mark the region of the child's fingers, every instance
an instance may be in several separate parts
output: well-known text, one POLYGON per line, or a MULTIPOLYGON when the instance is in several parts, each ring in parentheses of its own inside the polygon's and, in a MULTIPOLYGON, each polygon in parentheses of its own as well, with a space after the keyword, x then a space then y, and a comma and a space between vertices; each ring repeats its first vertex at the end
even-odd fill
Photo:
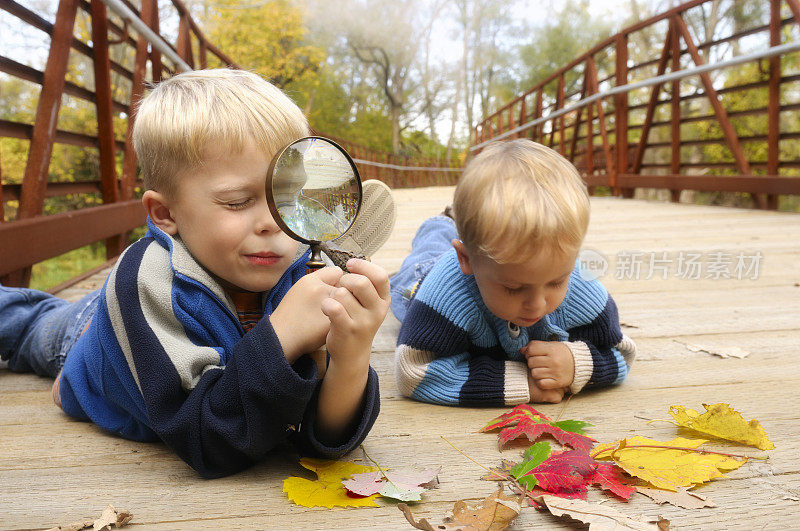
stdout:
POLYGON ((326 267, 317 270, 309 274, 309 276, 312 276, 324 283, 333 286, 335 286, 344 273, 340 268, 336 267, 326 267))
POLYGON ((547 356, 540 356, 532 356, 527 358, 527 363, 528 367, 532 369, 539 368, 549 368, 553 366, 553 361, 551 357, 547 356))
POLYGON ((531 375, 537 382, 543 379, 548 378, 552 379, 556 378, 556 375, 552 369, 548 367, 543 368, 531 368, 531 375))
POLYGON ((341 287, 334 288, 329 297, 342 305, 351 319, 355 318, 362 306, 361 304, 348 288, 339 286, 341 287))
POLYGON ((389 301, 390 295, 388 275, 386 270, 374 263, 359 259, 350 259, 347 263, 347 267, 350 272, 367 277, 374 287, 379 297, 386 301, 389 301))
POLYGON ((332 326, 341 327, 352 321, 349 313, 345 305, 334 297, 330 297, 323 300, 320 307, 323 314, 329 318, 332 326))
POLYGON ((563 388, 563 384, 561 384, 551 377, 545 378, 536 378, 536 383, 539 388, 543 390, 550 390, 559 389, 563 388))
POLYGON ((364 275, 351 273, 343 275, 339 281, 339 286, 348 290, 358 300, 360 304, 366 308, 372 308, 382 300, 375 287, 372 283, 369 278, 364 275))

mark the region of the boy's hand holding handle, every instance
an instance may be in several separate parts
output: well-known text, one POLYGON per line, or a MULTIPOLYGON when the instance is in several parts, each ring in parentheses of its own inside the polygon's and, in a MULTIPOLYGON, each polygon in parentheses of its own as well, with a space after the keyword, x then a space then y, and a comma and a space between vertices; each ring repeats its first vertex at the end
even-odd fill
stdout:
POLYGON ((330 320, 330 328, 325 341, 331 359, 323 381, 318 404, 317 426, 325 440, 337 441, 358 416, 369 373, 369 360, 373 339, 389 308, 389 283, 386 271, 373 263, 358 259, 351 259, 346 263, 350 272, 341 276, 338 286, 322 304, 322 311, 330 320))
POLYGON ((330 320, 323 312, 322 307, 323 301, 329 298, 343 274, 341 269, 333 267, 320 269, 304 276, 291 287, 269 318, 282 347, 286 358, 290 364, 304 354, 313 352, 323 347, 331 326, 330 320))

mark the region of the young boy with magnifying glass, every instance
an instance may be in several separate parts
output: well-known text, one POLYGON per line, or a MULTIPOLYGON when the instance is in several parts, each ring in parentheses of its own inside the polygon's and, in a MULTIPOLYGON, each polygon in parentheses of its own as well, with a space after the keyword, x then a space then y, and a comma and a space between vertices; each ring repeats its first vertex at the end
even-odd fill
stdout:
MULTIPOLYGON (((327 267, 306 276, 306 256, 296 257, 297 242, 280 231, 266 204, 265 178, 272 155, 295 139, 309 135, 308 123, 296 105, 277 89, 253 73, 234 70, 211 70, 184 73, 161 83, 140 103, 132 137, 147 191, 141 199, 147 212, 148 233, 123 253, 102 289, 73 304, 34 290, 0 287, 0 354, 12 370, 56 377, 54 399, 69 416, 87 420, 122 437, 143 441, 161 440, 201 475, 212 478, 236 472, 262 459, 274 447, 287 439, 303 452, 334 459, 357 447, 369 432, 379 412, 378 378, 369 365, 371 343, 389 307, 389 286, 385 270, 363 259, 348 262, 349 273, 327 267), (323 379, 318 379, 317 366, 308 354, 326 345, 331 358, 323 379)), ((364 219, 363 223, 387 223, 387 219, 364 219)))

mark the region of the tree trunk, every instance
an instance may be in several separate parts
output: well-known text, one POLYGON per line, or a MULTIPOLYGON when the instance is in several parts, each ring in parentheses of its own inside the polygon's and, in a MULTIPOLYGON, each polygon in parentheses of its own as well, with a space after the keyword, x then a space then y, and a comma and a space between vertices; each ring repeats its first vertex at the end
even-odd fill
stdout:
POLYGON ((402 105, 391 104, 392 144, 392 150, 395 155, 400 154, 401 145, 400 124, 400 117, 402 110, 402 105))

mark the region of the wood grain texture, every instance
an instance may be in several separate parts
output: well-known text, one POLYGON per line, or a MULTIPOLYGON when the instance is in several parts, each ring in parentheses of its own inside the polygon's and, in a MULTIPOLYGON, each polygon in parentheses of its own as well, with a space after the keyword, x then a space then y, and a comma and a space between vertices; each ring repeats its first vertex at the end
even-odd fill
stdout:
MULTIPOLYGON (((591 491, 589 501, 607 503, 632 516, 665 516, 679 529, 789 529, 800 516, 800 478, 800 411, 800 286, 800 218, 792 214, 593 197, 591 226, 585 246, 612 258, 622 251, 661 252, 731 250, 762 251, 762 271, 757 280, 615 279, 612 273, 602 279, 619 306, 624 331, 638 342, 639 355, 628 379, 616 388, 578 394, 566 404, 539 406, 545 414, 590 421, 592 437, 605 442, 636 434, 657 438, 673 438, 677 430, 668 423, 647 421, 668 418, 667 407, 676 403, 699 409, 701 403, 726 402, 763 425, 776 447, 767 462, 753 462, 697 489, 718 506, 692 511, 655 503, 638 494, 627 504, 591 491), (724 347, 737 346, 751 352, 745 359, 726 359, 686 349, 685 343, 724 347)), ((51 402, 50 380, 1 370, 0 382, 0 529, 40 528, 97 516, 108 503, 134 512, 134 523, 153 529, 224 528, 370 529, 410 529, 396 505, 382 502, 378 508, 320 510, 293 506, 281 491, 284 477, 305 474, 289 449, 278 451, 263 463, 235 476, 209 481, 201 479, 163 445, 136 443, 107 435, 92 425, 67 419, 51 402)), ((484 466, 495 466, 502 457, 517 458, 522 446, 499 452, 495 435, 476 433, 484 423, 505 409, 442 407, 413 402, 399 395, 393 377, 393 351, 399 324, 390 314, 373 343, 373 365, 380 375, 383 410, 364 446, 372 457, 387 467, 442 465, 441 485, 412 510, 416 516, 440 521, 458 499, 478 500, 493 491, 494 485, 479 479, 483 471, 441 439, 445 437, 484 466)), ((424 218, 439 213, 452 197, 452 188, 395 190, 400 215, 391 239, 372 259, 389 270, 396 270, 409 250, 415 230, 424 218)), ((573 529, 578 525, 531 509, 524 511, 513 528, 573 529)), ((103 283, 105 271, 59 295, 74 301, 103 283)), ((714 446, 752 455, 761 454, 757 450, 717 442, 714 446)), ((363 453, 357 449, 348 458, 363 461, 363 453)))

